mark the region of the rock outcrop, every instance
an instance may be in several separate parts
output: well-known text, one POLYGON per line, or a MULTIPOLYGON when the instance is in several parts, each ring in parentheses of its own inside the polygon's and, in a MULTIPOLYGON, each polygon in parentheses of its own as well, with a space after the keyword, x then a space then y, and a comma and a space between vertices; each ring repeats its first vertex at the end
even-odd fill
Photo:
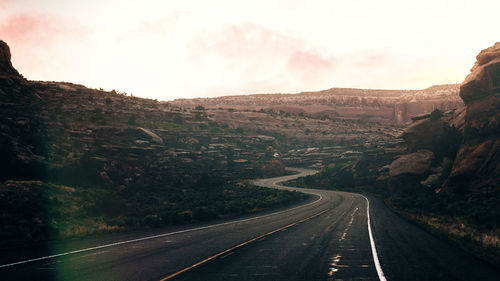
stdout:
POLYGON ((143 128, 139 127, 138 126, 137 131, 141 133, 148 138, 156 143, 161 144, 163 143, 163 139, 156 134, 154 133, 150 130, 143 128))
POLYGON ((425 118, 427 119, 419 120, 412 124, 403 131, 402 137, 405 141, 407 145, 410 152, 416 151, 420 149, 428 149, 432 150, 435 146, 435 142, 443 132, 448 125, 446 121, 441 118, 437 120, 432 120, 429 118, 425 118))
POLYGON ((480 52, 470 73, 460 87, 460 95, 466 106, 463 142, 458 152, 449 178, 445 185, 445 190, 451 191, 457 188, 463 192, 488 192, 500 188, 500 127, 499 123, 500 117, 500 41, 493 46, 480 52))
POLYGON ((0 40, 0 75, 12 75, 19 76, 19 74, 16 69, 12 66, 10 49, 9 47, 4 41, 0 40))
POLYGON ((443 113, 437 109, 428 115, 419 117, 423 119, 418 120, 406 128, 404 130, 401 136, 404 140, 407 146, 408 152, 414 152, 423 149, 427 149, 433 151, 439 159, 436 160, 441 161, 443 157, 454 159, 461 142, 463 133, 463 116, 464 108, 459 108, 459 109, 443 113))

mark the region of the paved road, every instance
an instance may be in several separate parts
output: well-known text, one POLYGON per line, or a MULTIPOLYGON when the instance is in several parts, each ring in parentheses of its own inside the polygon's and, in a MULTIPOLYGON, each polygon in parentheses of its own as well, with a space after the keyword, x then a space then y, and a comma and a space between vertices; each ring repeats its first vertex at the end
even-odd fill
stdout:
MULTIPOLYGON (((370 198, 370 222, 373 238, 371 242, 367 213, 367 201, 365 197, 357 194, 319 190, 302 190, 315 196, 304 204, 280 211, 228 221, 193 226, 173 227, 151 231, 96 236, 86 239, 53 243, 42 248, 32 247, 2 249, 0 257, 0 280, 218 280, 383 280, 384 276, 389 280, 497 280, 500 274, 498 270, 441 241, 405 221, 391 212, 378 200, 370 198), (43 257, 52 254, 64 254, 60 256, 6 266, 1 265, 43 257), (379 271, 375 264, 380 261, 379 271), (378 258, 374 258, 374 252, 378 254, 378 258)), ((256 184, 274 188, 293 189, 276 185, 280 181, 298 177, 294 175, 280 178, 257 180, 256 184)), ((299 170, 301 175, 315 173, 310 170, 299 170)))

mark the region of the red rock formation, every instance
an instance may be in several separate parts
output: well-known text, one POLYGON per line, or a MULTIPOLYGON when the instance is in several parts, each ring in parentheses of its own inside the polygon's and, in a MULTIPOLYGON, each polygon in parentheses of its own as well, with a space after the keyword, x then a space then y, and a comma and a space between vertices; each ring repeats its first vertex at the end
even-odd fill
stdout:
POLYGON ((445 184, 445 190, 452 190, 459 188, 463 191, 489 192, 500 187, 500 128, 499 124, 500 116, 500 41, 493 46, 479 53, 477 60, 470 73, 462 84, 460 90, 460 95, 466 106, 466 110, 464 130, 464 140, 459 150, 449 179, 445 184))

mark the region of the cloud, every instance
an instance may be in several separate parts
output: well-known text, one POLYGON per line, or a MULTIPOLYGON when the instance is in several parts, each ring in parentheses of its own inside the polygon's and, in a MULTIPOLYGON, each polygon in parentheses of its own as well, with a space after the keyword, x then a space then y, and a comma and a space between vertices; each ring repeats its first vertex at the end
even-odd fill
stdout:
POLYGON ((14 0, 0 0, 0 8, 8 8, 10 4, 14 3, 14 0))
POLYGON ((293 72, 296 72, 300 77, 303 82, 308 83, 313 83, 318 80, 320 80, 322 75, 327 75, 334 66, 333 59, 327 59, 322 57, 318 54, 313 53, 308 51, 294 51, 290 56, 288 60, 288 69, 293 72))
POLYGON ((303 70, 326 69, 332 68, 333 64, 330 60, 325 59, 316 54, 308 52, 302 51, 296 51, 289 57, 288 65, 290 69, 303 70))
POLYGON ((190 50, 192 54, 192 59, 198 59, 203 60, 203 57, 213 54, 225 59, 239 59, 270 54, 287 48, 292 45, 294 40, 281 35, 263 27, 251 24, 236 25, 234 24, 227 24, 215 30, 203 30, 193 39, 190 45, 190 50))
MULTIPOLYGON (((292 91, 300 87, 316 87, 310 84, 320 83, 324 84, 335 64, 332 56, 322 54, 305 41, 295 38, 284 33, 275 31, 265 27, 253 24, 228 24, 213 30, 205 30, 199 33, 189 44, 189 60, 195 68, 214 79, 219 79, 214 73, 224 77, 224 81, 218 81, 225 89, 218 92, 233 93, 253 91, 261 92, 292 91)), ((214 88, 220 89, 221 85, 214 85, 214 88)))
POLYGON ((49 79, 53 80, 60 79, 57 76, 75 60, 75 54, 81 53, 81 46, 89 30, 77 22, 71 20, 63 17, 46 13, 32 12, 25 11, 21 13, 16 13, 4 19, 0 19, 0 38, 8 43, 11 49, 13 64, 22 74, 29 78, 40 79, 49 79))
POLYGON ((0 20, 0 36, 6 40, 16 44, 36 43, 38 45, 42 45, 50 43, 60 36, 74 34, 78 34, 81 28, 59 17, 44 13, 30 12, 25 12, 13 15, 2 22, 0 20))

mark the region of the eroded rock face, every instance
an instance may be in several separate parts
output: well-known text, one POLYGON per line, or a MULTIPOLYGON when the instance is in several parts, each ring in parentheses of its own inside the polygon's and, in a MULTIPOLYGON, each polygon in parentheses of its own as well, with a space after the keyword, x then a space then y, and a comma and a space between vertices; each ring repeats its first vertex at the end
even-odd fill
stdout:
POLYGON ((464 191, 488 191, 500 187, 500 128, 499 124, 500 116, 500 41, 493 46, 485 50, 481 51, 474 66, 460 88, 460 95, 466 105, 464 132, 464 140, 457 154, 451 174, 445 185, 446 190, 452 190, 456 188, 467 189, 464 191))
POLYGON ((13 67, 11 61, 11 55, 9 46, 4 42, 5 41, 0 40, 0 75, 7 75, 5 74, 19 76, 19 73, 13 67))

